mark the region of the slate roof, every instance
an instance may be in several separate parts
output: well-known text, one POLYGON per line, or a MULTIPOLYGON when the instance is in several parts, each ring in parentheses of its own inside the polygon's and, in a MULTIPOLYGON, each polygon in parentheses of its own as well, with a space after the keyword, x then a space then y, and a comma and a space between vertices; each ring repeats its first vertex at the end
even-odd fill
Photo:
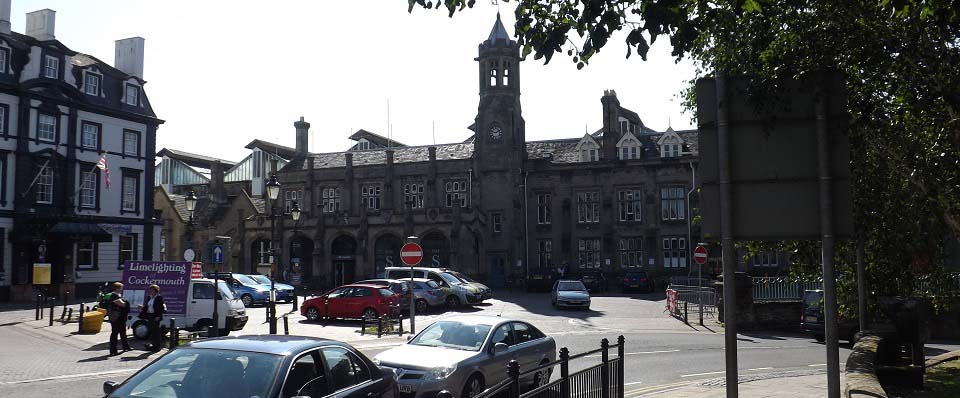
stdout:
POLYGON ((212 164, 218 160, 223 164, 225 168, 229 168, 235 166, 237 162, 192 153, 184 151, 167 148, 163 148, 155 154, 158 157, 166 156, 172 159, 180 160, 182 162, 190 166, 209 169, 212 164))
MULTIPOLYGON (((437 160, 443 160, 470 159, 473 153, 474 143, 437 144, 437 160)), ((394 163, 402 163, 421 162, 429 160, 429 146, 415 146, 413 147, 401 147, 391 148, 394 152, 394 163)), ((353 154, 353 166, 359 166, 381 164, 386 164, 386 149, 381 149, 353 152, 348 152, 353 154)), ((312 154, 314 161, 314 168, 337 168, 346 166, 345 152, 337 152, 333 153, 312 154)))
MULTIPOLYGON (((265 199, 259 198, 250 197, 248 194, 247 197, 253 205, 258 212, 262 214, 266 212, 266 203, 265 199)), ((244 190, 244 194, 246 195, 246 193, 244 190)))
POLYGON ((496 21, 487 40, 489 42, 494 42, 497 40, 502 39, 510 43, 510 37, 505 28, 502 22, 500 17, 500 13, 498 11, 496 21))
POLYGON ((185 221, 189 220, 190 216, 185 203, 185 195, 179 195, 166 193, 174 205, 173 207, 177 212, 180 218, 185 221))
POLYGON ((406 145, 402 143, 397 141, 374 133, 363 129, 361 129, 356 132, 347 138, 355 141, 359 141, 362 137, 381 146, 386 147, 405 147, 406 145))
POLYGON ((276 154, 282 158, 286 159, 290 159, 294 158, 296 154, 296 150, 293 148, 257 139, 252 140, 245 148, 250 149, 258 148, 269 153, 276 154))

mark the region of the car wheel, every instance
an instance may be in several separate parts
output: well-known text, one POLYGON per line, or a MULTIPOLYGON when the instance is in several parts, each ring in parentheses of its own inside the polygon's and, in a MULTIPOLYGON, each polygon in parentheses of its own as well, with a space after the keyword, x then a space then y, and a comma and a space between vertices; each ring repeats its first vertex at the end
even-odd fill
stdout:
POLYGON ((460 307, 460 300, 457 296, 453 295, 451 295, 446 298, 445 302, 448 309, 455 309, 459 307, 460 307))
POLYGON ((363 311, 362 316, 363 318, 368 319, 377 319, 379 316, 376 310, 372 308, 368 308, 363 311))
POLYGON ((427 312, 429 307, 427 301, 423 299, 417 299, 415 308, 417 313, 425 313, 427 312))
POLYGON ((825 336, 823 335, 816 335, 815 338, 818 343, 824 343, 825 341, 825 336))
POLYGON ((251 295, 249 294, 244 294, 240 297, 242 302, 245 307, 251 307, 253 303, 253 299, 251 295))
MULTIPOLYGON (((544 368, 539 371, 535 374, 533 383, 532 388, 536 388, 541 387, 548 384, 551 376, 551 368, 544 368)), ((540 363, 539 367, 544 365, 548 362, 545 360, 540 363)))
POLYGON ((195 330, 200 331, 207 331, 208 327, 209 327, 213 325, 213 323, 211 319, 203 318, 205 319, 198 320, 195 324, 194 326, 195 330))
POLYGON ((149 328, 146 322, 141 320, 142 321, 136 321, 132 326, 133 336, 140 340, 146 340, 149 336, 149 328))
POLYGON ((556 301, 555 300, 551 300, 551 304, 553 308, 558 309, 558 306, 556 301))
POLYGON ((318 309, 314 307, 309 307, 306 311, 306 317, 308 321, 314 322, 318 320, 320 318, 318 309))
POLYGON ((461 398, 468 398, 473 397, 479 394, 484 391, 484 381, 482 376, 478 374, 474 374, 467 380, 463 389, 461 396, 461 398))

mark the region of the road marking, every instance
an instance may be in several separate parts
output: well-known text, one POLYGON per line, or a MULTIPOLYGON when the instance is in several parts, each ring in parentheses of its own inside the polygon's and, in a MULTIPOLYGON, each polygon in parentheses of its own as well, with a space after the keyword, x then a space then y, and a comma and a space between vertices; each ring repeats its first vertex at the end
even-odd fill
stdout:
POLYGON ((80 374, 65 375, 42 378, 26 380, 5 382, 0 382, 0 384, 23 384, 37 382, 76 378, 89 377, 123 373, 134 372, 140 369, 138 368, 131 368, 129 369, 122 369, 80 374))
MULTIPOLYGON (((674 350, 664 350, 656 351, 636 352, 624 353, 624 355, 642 355, 651 354, 670 353, 679 352, 682 350, 676 349, 674 350)), ((602 357, 602 355, 589 355, 588 358, 602 357)))
POLYGON ((752 371, 767 370, 774 369, 771 367, 762 367, 760 368, 746 369, 746 371, 752 371))
POLYGON ((814 367, 827 366, 827 364, 811 364, 806 366, 810 367, 814 367))
POLYGON ((623 386, 627 386, 640 384, 644 383, 641 381, 637 381, 639 382, 624 383, 623 386))
POLYGON ((718 374, 722 374, 726 372, 724 371, 717 371, 715 372, 710 372, 691 374, 686 375, 682 375, 679 377, 683 378, 699 376, 708 375, 718 374))

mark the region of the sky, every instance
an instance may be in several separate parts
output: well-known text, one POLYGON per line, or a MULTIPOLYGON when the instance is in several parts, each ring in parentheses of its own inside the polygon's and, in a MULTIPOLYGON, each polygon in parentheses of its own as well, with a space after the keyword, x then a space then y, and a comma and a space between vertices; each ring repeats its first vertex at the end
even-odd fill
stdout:
MULTIPOLYGON (((394 140, 408 145, 459 142, 469 137, 478 102, 477 45, 489 35, 499 8, 487 1, 477 1, 475 6, 448 19, 446 11, 417 9, 408 14, 406 0, 276 0, 272 1, 220 0, 13 0, 11 20, 13 31, 25 32, 25 13, 49 7, 57 12, 55 37, 73 51, 89 54, 113 65, 114 40, 135 36, 145 37, 144 90, 163 125, 158 130, 157 150, 165 147, 237 161, 250 153, 244 146, 255 138, 294 147, 294 122, 302 116, 310 123, 310 150, 314 152, 337 152, 350 148, 348 136, 360 128, 387 136, 388 112, 394 140)), ((557 54, 548 66, 530 56, 521 66, 521 101, 528 140, 575 138, 602 126, 601 97, 605 89, 615 89, 622 106, 638 113, 646 125, 656 130, 692 128, 691 114, 683 112, 679 94, 694 76, 694 67, 689 61, 675 62, 665 37, 653 46, 646 62, 635 55, 626 60, 625 34, 618 34, 582 71, 564 54, 557 54)), ((504 24, 512 35, 514 2, 500 4, 504 24)))

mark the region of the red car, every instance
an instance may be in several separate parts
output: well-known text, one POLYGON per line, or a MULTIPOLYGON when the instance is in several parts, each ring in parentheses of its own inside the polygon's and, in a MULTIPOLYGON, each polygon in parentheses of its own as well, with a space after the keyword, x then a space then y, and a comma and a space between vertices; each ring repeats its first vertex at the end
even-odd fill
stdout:
POLYGON ((310 321, 316 321, 323 317, 336 318, 376 318, 381 315, 393 313, 398 305, 399 296, 386 287, 368 284, 352 284, 336 288, 320 296, 306 300, 301 306, 300 313, 310 321))

